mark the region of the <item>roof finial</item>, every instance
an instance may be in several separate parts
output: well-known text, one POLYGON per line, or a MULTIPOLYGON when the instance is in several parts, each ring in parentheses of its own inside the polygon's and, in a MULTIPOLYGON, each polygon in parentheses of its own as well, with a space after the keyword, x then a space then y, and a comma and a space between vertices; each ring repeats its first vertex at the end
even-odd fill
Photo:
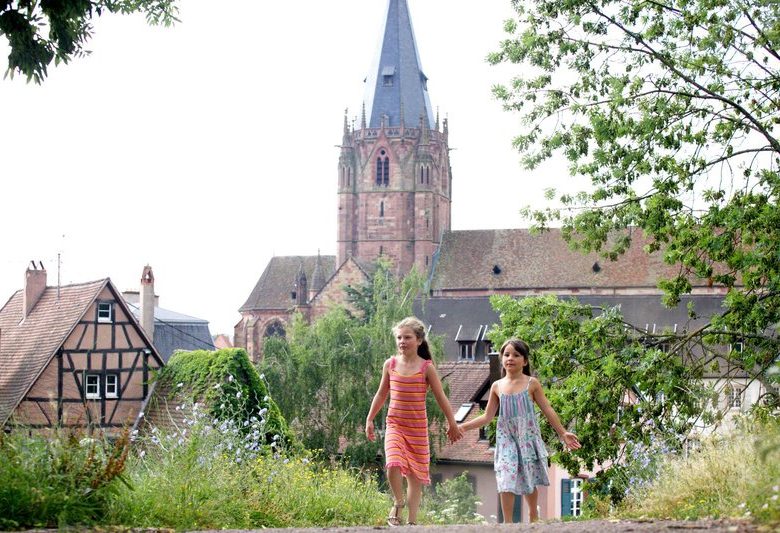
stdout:
POLYGON ((345 135, 349 133, 348 114, 348 108, 345 108, 344 123, 344 133, 345 135))
POLYGON ((362 130, 366 129, 366 110, 365 103, 364 101, 362 105, 361 124, 361 128, 362 130))
POLYGON ((436 110, 435 129, 437 131, 439 131, 439 127, 440 123, 439 118, 439 107, 437 106, 436 110))

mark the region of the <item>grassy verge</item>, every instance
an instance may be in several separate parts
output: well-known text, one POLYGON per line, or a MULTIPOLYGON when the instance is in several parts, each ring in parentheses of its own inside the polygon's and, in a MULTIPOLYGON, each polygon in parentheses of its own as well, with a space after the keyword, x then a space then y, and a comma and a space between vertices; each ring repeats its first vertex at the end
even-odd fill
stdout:
POLYGON ((631 495, 619 511, 622 517, 646 517, 684 519, 715 518, 749 518, 759 523, 780 524, 780 427, 775 423, 767 425, 752 424, 726 436, 712 437, 703 442, 700 449, 684 457, 674 456, 664 462, 656 479, 646 487, 631 495))

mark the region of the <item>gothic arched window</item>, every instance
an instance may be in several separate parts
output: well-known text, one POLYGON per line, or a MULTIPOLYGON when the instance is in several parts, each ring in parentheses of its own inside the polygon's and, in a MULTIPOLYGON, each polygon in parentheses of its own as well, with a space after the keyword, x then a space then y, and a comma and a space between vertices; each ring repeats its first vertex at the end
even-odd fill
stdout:
POLYGON ((284 328, 280 321, 276 320, 267 325, 265 330, 264 337, 285 337, 286 333, 284 328))
POLYGON ((377 158, 376 165, 376 184, 382 186, 389 186, 389 158, 386 154, 386 150, 380 150, 380 154, 377 158))

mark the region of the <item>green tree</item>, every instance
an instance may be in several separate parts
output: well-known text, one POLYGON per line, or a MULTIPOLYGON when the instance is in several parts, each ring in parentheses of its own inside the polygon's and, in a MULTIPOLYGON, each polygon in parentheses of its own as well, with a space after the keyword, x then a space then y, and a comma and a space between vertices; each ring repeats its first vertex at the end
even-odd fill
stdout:
MULTIPOLYGON (((382 442, 368 442, 362 433, 366 415, 380 380, 383 362, 396 351, 391 327, 401 319, 412 314, 414 300, 422 294, 425 279, 415 271, 399 281, 390 272, 390 265, 380 262, 370 282, 349 292, 353 299, 360 302, 356 307, 361 312, 354 314, 336 307, 309 325, 301 316, 294 317, 286 339, 268 339, 264 347, 264 357, 260 367, 284 416, 298 433, 306 448, 321 449, 328 455, 334 455, 339 449, 340 438, 346 437, 349 443, 345 453, 354 464, 374 464, 382 442)), ((429 418, 437 420, 443 419, 430 397, 429 418)), ((433 342, 431 347, 435 358, 442 353, 440 342, 433 342)))
POLYGON ((93 31, 92 20, 106 13, 116 13, 127 14, 139 12, 144 14, 148 23, 168 26, 175 22, 177 13, 176 0, 0 0, 0 36, 5 36, 10 46, 6 76, 20 73, 39 84, 46 76, 48 67, 52 61, 67 63, 72 58, 90 53, 84 48, 93 31))
POLYGON ((509 337, 521 337, 531 345, 531 366, 537 374, 551 403, 563 422, 580 438, 583 447, 575 453, 566 452, 549 424, 541 425, 545 440, 555 451, 554 461, 577 473, 583 466, 592 471, 595 464, 610 462, 617 465, 598 475, 596 489, 610 491, 614 501, 623 498, 631 474, 625 466, 631 464, 632 449, 660 451, 680 450, 682 439, 698 423, 711 424, 717 414, 711 408, 714 393, 701 380, 702 374, 679 357, 671 357, 658 345, 624 321, 618 308, 595 308, 572 299, 560 299, 550 296, 515 299, 508 296, 494 296, 491 301, 501 318, 500 324, 491 330, 489 336, 494 345, 499 346, 509 337))
POLYGON ((601 0, 533 0, 512 2, 518 16, 504 24, 509 35, 488 61, 522 65, 521 75, 493 91, 508 109, 521 114, 525 130, 513 140, 529 169, 555 157, 566 157, 573 179, 587 178, 591 185, 578 194, 561 194, 559 208, 524 212, 541 228, 560 222, 564 236, 576 250, 596 250, 612 260, 626 250, 638 228, 648 241, 646 252, 659 252, 667 263, 679 266, 679 275, 660 281, 665 303, 672 306, 693 289, 691 281, 698 279, 725 290, 724 311, 695 331, 663 338, 673 348, 658 362, 668 365, 685 358, 692 376, 718 357, 763 383, 776 400, 778 338, 775 331, 780 318, 780 222, 780 142, 778 138, 780 106, 780 4, 773 0, 680 0, 658 1, 601 0), (726 347, 741 341, 746 349, 730 351, 726 347))

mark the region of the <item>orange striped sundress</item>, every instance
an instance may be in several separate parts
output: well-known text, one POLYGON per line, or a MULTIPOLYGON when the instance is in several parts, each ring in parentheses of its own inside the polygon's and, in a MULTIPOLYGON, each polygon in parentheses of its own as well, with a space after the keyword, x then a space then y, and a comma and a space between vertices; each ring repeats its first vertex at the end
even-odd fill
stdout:
POLYGON ((417 373, 407 376, 395 371, 396 358, 392 357, 390 363, 389 377, 390 381, 390 403, 386 420, 385 439, 385 447, 386 467, 400 467, 403 476, 412 475, 424 484, 430 484, 429 469, 430 457, 426 405, 427 381, 425 375, 428 366, 432 364, 432 360, 425 360, 417 373))

